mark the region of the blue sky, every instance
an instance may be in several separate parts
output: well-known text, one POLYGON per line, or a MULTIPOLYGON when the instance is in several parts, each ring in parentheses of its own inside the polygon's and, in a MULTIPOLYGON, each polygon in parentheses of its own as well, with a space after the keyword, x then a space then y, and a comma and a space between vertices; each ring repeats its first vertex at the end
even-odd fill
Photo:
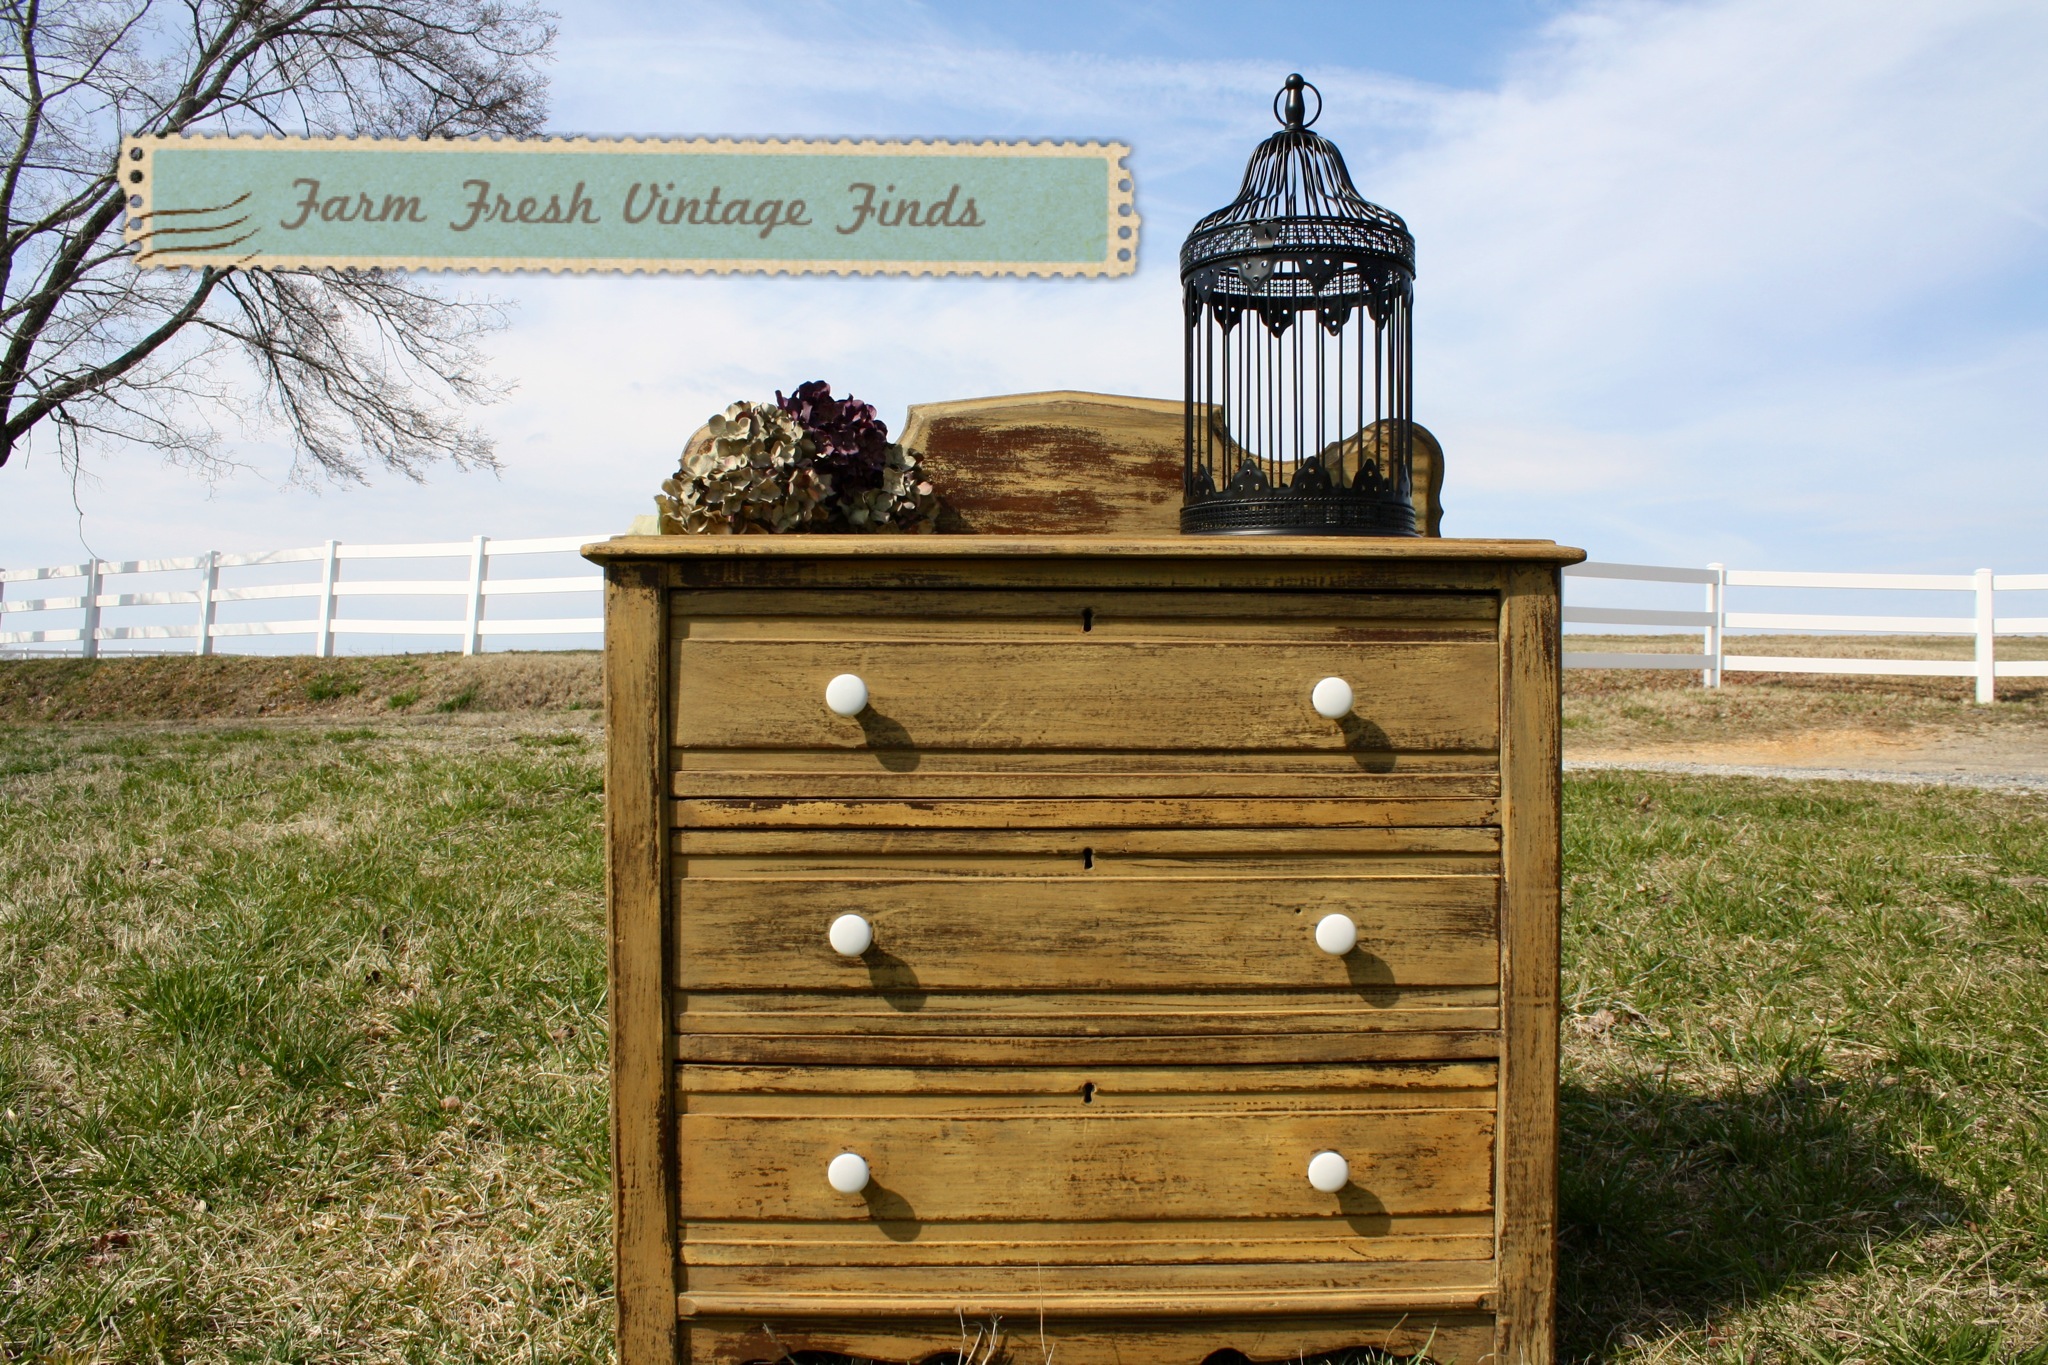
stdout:
POLYGON ((2048 9, 2031 0, 1834 0, 1576 4, 1515 0, 1301 4, 750 3, 568 6, 554 76, 554 128, 568 133, 1106 138, 1129 142, 1144 224, 1138 275, 1119 281, 549 278, 464 281, 516 302, 513 325, 492 344, 512 397, 483 413, 506 465, 500 476, 439 472, 423 487, 386 479, 365 490, 291 487, 284 453, 258 436, 239 445, 248 473, 212 486, 139 455, 102 451, 76 488, 46 448, 0 473, 9 512, 0 565, 119 557, 316 543, 607 532, 641 512, 692 428, 725 403, 822 377, 875 403, 894 426, 911 403, 1059 387, 1178 397, 1177 246, 1194 219, 1231 198, 1280 79, 1300 69, 1327 97, 1320 128, 1344 149, 1363 193, 1406 216, 1418 239, 1417 414, 1447 448, 1447 534, 1555 537, 1607 559, 1796 568, 2048 571, 2048 99, 2048 9))

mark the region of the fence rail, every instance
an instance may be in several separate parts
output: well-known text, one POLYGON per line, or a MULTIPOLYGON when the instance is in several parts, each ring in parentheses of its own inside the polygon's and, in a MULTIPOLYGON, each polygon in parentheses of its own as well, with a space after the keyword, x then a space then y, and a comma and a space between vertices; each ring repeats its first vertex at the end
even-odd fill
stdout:
POLYGON ((489 638, 586 635, 603 631, 601 612, 565 617, 488 617, 486 604, 494 599, 537 594, 597 594, 603 585, 599 572, 513 578, 491 576, 493 563, 522 556, 568 554, 603 535, 493 540, 481 534, 468 541, 357 546, 329 540, 323 546, 237 554, 210 551, 197 556, 135 561, 89 561, 77 564, 0 571, 0 627, 29 612, 77 612, 78 624, 65 627, 0 631, 0 648, 75 644, 83 657, 97 657, 106 642, 192 640, 194 654, 213 655, 218 639, 261 636, 311 636, 313 656, 331 657, 339 635, 438 636, 457 639, 464 654, 477 653, 489 638), (460 618, 372 617, 345 615, 339 608, 346 598, 457 598, 463 606, 460 618), (466 570, 461 577, 419 578, 344 577, 343 565, 380 560, 453 560, 466 570), (312 615, 260 620, 220 620, 220 608, 234 603, 311 599, 312 615), (317 566, 317 580, 234 585, 223 582, 223 572, 297 564, 317 566), (161 591, 105 591, 108 578, 189 573, 197 578, 191 587, 161 591), (101 614, 112 609, 188 607, 190 620, 126 625, 104 625, 101 614), (17 596, 16 584, 52 582, 81 579, 79 591, 67 595, 17 596))
MULTIPOLYGON (((210 656, 220 640, 255 637, 310 637, 313 656, 330 657, 344 636, 441 637, 473 655, 494 639, 540 644, 602 633, 598 571, 499 576, 496 569, 527 556, 565 555, 602 536, 495 539, 480 535, 464 541, 399 544, 342 543, 250 553, 209 552, 191 557, 81 563, 0 571, 0 650, 98 656, 106 644, 150 645, 144 652, 165 652, 153 642, 190 641, 192 653, 210 656), (491 605, 539 595, 591 595, 590 608, 569 617, 492 614, 491 605), (449 600, 459 616, 347 615, 343 604, 419 597, 449 600), (377 577, 375 561, 447 561, 455 573, 444 577, 377 577), (269 603, 308 603, 307 613, 222 620, 222 608, 269 603), (251 581, 283 566, 306 566, 313 576, 299 581, 251 581), (9 630, 47 613, 74 613, 74 624, 9 630), (143 612, 150 620, 121 624, 102 619, 107 612, 143 612), (72 589, 28 597, 23 584, 63 584, 72 589), (149 586, 109 585, 109 579, 154 578, 149 586), (165 584, 166 575, 184 576, 184 587, 165 584)), ((1590 562, 1566 569, 1567 593, 1561 616, 1566 625, 1698 631, 1698 652, 1574 651, 1566 638, 1565 667, 1699 670, 1706 685, 1717 688, 1728 671, 1974 677, 1978 701, 1993 701, 1998 678, 2048 677, 2048 661, 1997 659, 1998 637, 2048 633, 2048 616, 1996 615, 1998 594, 2048 592, 2048 575, 1791 572, 1590 562), (1726 652, 1728 631, 1912 634, 1972 638, 1970 660, 1785 656, 1726 652), (1967 616, 1730 610, 1730 590, 1970 593, 1974 609, 1967 616), (1700 608, 1605 606, 1580 604, 1572 586, 1588 580, 1701 589, 1700 608)))
POLYGON ((1566 624, 1695 629, 1701 631, 1702 649, 1697 654, 1620 651, 1574 652, 1565 641, 1564 666, 1584 668, 1698 669, 1706 686, 1719 687, 1726 672, 1775 672, 1850 675, 1944 676, 1974 678, 1977 702, 1994 702, 1998 678, 2048 677, 2048 660, 1997 660, 1999 636, 2048 634, 2048 617, 1997 616, 1998 593, 2048 591, 2048 574, 2001 575, 1985 568, 1966 575, 1731 570, 1717 563, 1703 569, 1591 562, 1564 569, 1566 579, 1600 579, 1652 584, 1696 584, 1704 588, 1703 610, 1591 607, 1572 604, 1569 589, 1561 617, 1566 624), (1726 637, 1729 630, 1968 636, 1975 644, 1968 660, 1791 656, 1726 652, 1726 637), (1862 592, 1936 592, 1971 595, 1974 609, 1966 616, 1731 611, 1728 606, 1730 589, 1848 590, 1862 592))

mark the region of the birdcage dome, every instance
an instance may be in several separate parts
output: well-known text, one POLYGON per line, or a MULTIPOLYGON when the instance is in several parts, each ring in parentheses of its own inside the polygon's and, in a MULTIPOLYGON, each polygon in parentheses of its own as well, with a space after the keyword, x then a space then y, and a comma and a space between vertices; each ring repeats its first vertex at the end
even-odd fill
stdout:
POLYGON ((1255 148, 1236 199, 1197 223, 1182 247, 1188 416, 1183 530, 1200 533, 1416 534, 1411 489, 1413 238, 1400 216, 1366 200, 1355 188, 1338 147, 1312 129, 1306 100, 1316 89, 1296 73, 1274 99, 1282 129, 1255 148))
POLYGON ((1247 303, 1281 299, 1297 307, 1339 303, 1376 305, 1392 291, 1407 291, 1415 273, 1415 241, 1399 215, 1368 201, 1355 189, 1339 148, 1303 122, 1298 90, 1282 90, 1282 97, 1293 96, 1292 120, 1255 149, 1236 200, 1198 221, 1180 251, 1182 281, 1212 295, 1247 303))

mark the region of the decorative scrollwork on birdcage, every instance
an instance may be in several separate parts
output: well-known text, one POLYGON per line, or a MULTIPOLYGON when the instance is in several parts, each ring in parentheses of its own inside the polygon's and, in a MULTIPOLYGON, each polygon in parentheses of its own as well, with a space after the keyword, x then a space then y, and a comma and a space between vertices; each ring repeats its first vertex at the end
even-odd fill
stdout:
POLYGON ((1400 217, 1360 197, 1336 146, 1309 128, 1321 111, 1321 93, 1296 73, 1274 99, 1282 129, 1255 149, 1236 200, 1198 222, 1180 251, 1186 326, 1186 451, 1182 530, 1197 533, 1417 534, 1411 490, 1413 239, 1400 217), (1316 113, 1307 113, 1306 93, 1316 94, 1316 113))

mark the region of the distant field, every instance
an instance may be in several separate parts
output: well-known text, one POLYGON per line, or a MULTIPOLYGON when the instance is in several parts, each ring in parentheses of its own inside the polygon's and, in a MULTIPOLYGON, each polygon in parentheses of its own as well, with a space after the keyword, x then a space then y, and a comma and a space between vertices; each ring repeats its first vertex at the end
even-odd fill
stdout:
MULTIPOLYGON (((1973 679, 1727 673, 1721 689, 1702 688, 1696 670, 1569 670, 1565 675, 1564 721, 1567 758, 1601 761, 1651 760, 1989 775, 2008 771, 2048 779, 2048 679, 2004 679, 1994 706, 1975 705, 1973 679)), ((1874 642, 1833 637, 1769 637, 1770 652, 1793 655, 1865 653, 1898 657, 1956 657, 1954 641, 1921 638, 1874 642)), ((1692 637, 1573 636, 1566 641, 1572 649, 1683 650, 1697 647, 1692 637)), ((1740 637, 1730 647, 1759 648, 1760 637, 1740 637)), ((2032 647, 2040 658, 2047 640, 2004 642, 2032 647)), ((2009 647, 2005 657, 2024 657, 2009 647)))
MULTIPOLYGON (((588 712, 324 722, 0 727, 0 1265, 0 1359, 68 1361, 604 1361, 610 1348, 599 779, 601 739, 588 712)), ((1568 1360, 1620 1362, 2048 1361, 2048 801, 1973 791, 1602 773, 1568 779, 1562 1338, 1568 1360)))
MULTIPOLYGON (((1973 659, 1975 642, 1968 636, 1895 636, 1852 634, 1830 635, 1776 635, 1731 633, 1724 638, 1725 652, 1730 655, 1765 655, 1810 657, 1941 659, 1973 659)), ((1698 633, 1679 635, 1610 635, 1573 633, 1566 636, 1567 648, 1589 650, 1621 650, 1647 652, 1699 652, 1701 637, 1698 633)), ((2048 660, 2048 636, 2004 636, 1997 643, 1998 657, 2015 660, 2048 660)))
POLYGON ((465 656, 454 654, 351 656, 341 658, 161 655, 128 658, 0 660, 0 723, 86 720, 151 721, 316 717, 336 720, 453 713, 595 711, 600 705, 601 655, 590 651, 534 651, 465 656))

